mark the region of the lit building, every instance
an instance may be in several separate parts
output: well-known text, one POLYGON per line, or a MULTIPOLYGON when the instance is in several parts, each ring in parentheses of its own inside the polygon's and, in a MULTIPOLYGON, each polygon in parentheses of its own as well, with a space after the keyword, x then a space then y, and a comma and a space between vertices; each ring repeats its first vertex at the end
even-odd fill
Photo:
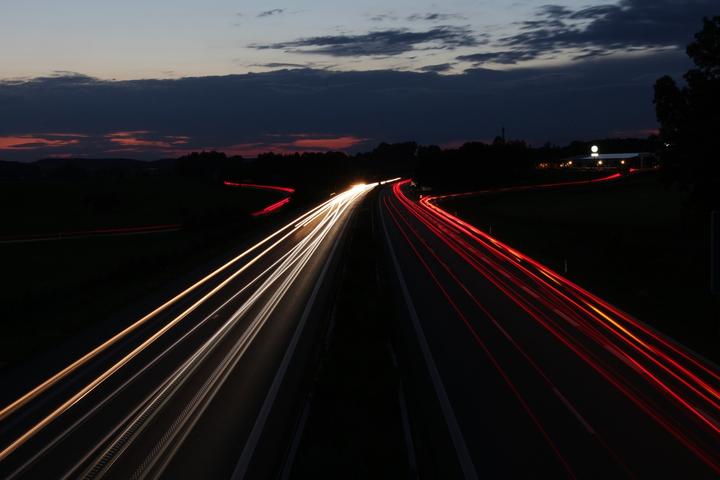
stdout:
POLYGON ((593 152, 588 155, 582 155, 562 160, 560 165, 565 167, 587 169, 587 168, 602 169, 633 168, 639 169, 650 168, 657 166, 657 158, 653 154, 644 152, 634 153, 603 153, 593 152))

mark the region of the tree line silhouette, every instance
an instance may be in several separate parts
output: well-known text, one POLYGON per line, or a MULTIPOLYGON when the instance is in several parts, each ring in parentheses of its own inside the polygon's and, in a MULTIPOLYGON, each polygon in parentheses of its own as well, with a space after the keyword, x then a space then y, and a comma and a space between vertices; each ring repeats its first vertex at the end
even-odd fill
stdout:
POLYGON ((686 52, 696 65, 683 76, 686 85, 681 87, 669 76, 660 77, 655 84, 654 101, 657 118, 661 125, 660 136, 664 146, 661 156, 666 181, 690 188, 697 200, 714 208, 720 207, 720 162, 718 158, 718 133, 720 129, 720 16, 704 19, 702 29, 696 33, 694 41, 687 46, 686 52))
POLYGON ((599 139, 591 141, 575 141, 563 147, 551 144, 535 147, 520 140, 505 140, 498 136, 492 143, 468 142, 457 148, 444 148, 434 145, 424 146, 414 142, 382 143, 371 151, 353 154, 341 152, 312 152, 285 154, 275 153, 263 153, 254 158, 227 155, 217 151, 196 152, 176 158, 148 162, 125 159, 52 158, 30 163, 0 162, 0 180, 47 178, 68 181, 99 177, 126 178, 141 175, 168 175, 211 184, 221 184, 225 180, 294 186, 298 191, 297 198, 307 193, 322 195, 358 182, 368 182, 397 177, 412 177, 422 185, 443 189, 476 187, 496 184, 530 175, 540 164, 557 162, 573 156, 587 154, 594 143, 601 144, 604 152, 655 151, 660 144, 657 136, 646 139, 599 139))
POLYGON ((468 142, 457 148, 442 148, 436 145, 422 146, 415 142, 383 143, 371 151, 352 155, 341 152, 320 152, 287 154, 269 153, 260 154, 256 159, 247 159, 237 156, 229 157, 219 152, 200 152, 181 157, 175 161, 175 172, 185 177, 212 182, 227 180, 250 181, 290 185, 302 190, 323 192, 354 183, 375 181, 399 176, 412 177, 420 184, 435 188, 469 188, 500 183, 526 176, 535 171, 538 165, 589 153, 591 144, 602 144, 604 152, 641 152, 655 151, 659 144, 658 138, 653 136, 647 139, 603 139, 573 142, 566 146, 547 144, 540 147, 534 147, 521 140, 504 140, 498 136, 492 143, 468 142))

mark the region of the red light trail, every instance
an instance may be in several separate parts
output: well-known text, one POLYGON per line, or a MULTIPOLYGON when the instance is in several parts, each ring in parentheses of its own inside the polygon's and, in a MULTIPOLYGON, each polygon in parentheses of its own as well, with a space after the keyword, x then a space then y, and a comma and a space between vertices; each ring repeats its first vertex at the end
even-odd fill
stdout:
POLYGON ((255 217, 266 215, 271 213, 280 208, 286 204, 290 202, 290 198, 288 197, 279 201, 267 206, 260 210, 252 213, 251 215, 255 217))
POLYGON ((224 185, 229 186, 238 187, 259 189, 280 191, 292 194, 296 191, 294 188, 288 187, 268 185, 264 185, 243 183, 238 183, 227 181, 223 181, 224 185))
POLYGON ((132 235, 171 232, 180 230, 183 224, 161 224, 159 225, 131 226, 125 227, 113 227, 84 230, 74 230, 55 233, 21 234, 9 235, 0 237, 0 243, 23 243, 58 240, 69 239, 77 239, 89 237, 100 236, 132 235))
MULTIPOLYGON (((417 220, 479 274, 486 279, 538 324, 707 465, 720 474, 720 374, 716 367, 663 335, 531 258, 437 206, 437 200, 484 193, 552 188, 570 185, 583 185, 620 179, 621 175, 617 174, 591 180, 507 188, 441 196, 428 196, 416 201, 405 192, 410 180, 395 183, 392 188, 393 197, 385 200, 385 208, 402 235, 448 301, 499 372, 568 471, 568 466, 528 404, 479 336, 467 317, 430 269, 421 252, 438 263, 463 292, 533 368, 551 389, 555 389, 552 380, 479 300, 473 292, 437 254, 408 219, 417 220)), ((597 440, 624 469, 624 463, 599 434, 597 440)), ((578 417, 583 418, 575 407, 569 407, 578 417)))
POLYGON ((224 185, 233 187, 250 188, 254 189, 278 191, 288 194, 288 196, 279 201, 278 201, 267 206, 262 209, 251 213, 253 217, 263 216, 274 212, 290 202, 290 196, 295 192, 295 188, 270 185, 264 185, 244 183, 238 183, 227 181, 223 181, 224 185))

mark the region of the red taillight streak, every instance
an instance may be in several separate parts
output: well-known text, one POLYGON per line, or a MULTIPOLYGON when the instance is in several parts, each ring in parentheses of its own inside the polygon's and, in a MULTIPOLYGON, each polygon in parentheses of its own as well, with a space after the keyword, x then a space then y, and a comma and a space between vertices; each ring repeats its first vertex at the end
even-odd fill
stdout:
POLYGON ((287 197, 260 210, 252 213, 251 215, 255 217, 265 215, 270 213, 280 208, 286 204, 290 202, 290 198, 287 197))
POLYGON ((451 306, 458 316, 463 322, 477 343, 496 369, 537 428, 557 457, 571 478, 576 478, 569 464, 564 458, 552 439, 547 432, 524 398, 495 357, 482 340, 477 332, 472 326, 469 321, 442 285, 415 246, 400 225, 395 217, 395 215, 386 203, 387 210, 390 214, 391 218, 411 248, 446 300, 451 306))
MULTIPOLYGON (((696 408, 684 399, 673 390, 645 368, 642 368, 638 370, 642 373, 653 383, 690 411, 695 417, 718 433, 720 433, 720 429, 716 422, 706 417, 701 410, 696 408)), ((644 351, 638 348, 613 329, 609 330, 614 333, 626 343, 634 348, 676 379, 689 388, 716 409, 718 404, 691 385, 680 376, 644 351)), ((561 292, 556 292, 569 301, 575 306, 595 320, 602 323, 601 319, 568 298, 561 292)), ((517 266, 522 270, 537 281, 541 287, 546 287, 547 283, 522 266, 517 266)), ((590 332, 586 331, 585 333, 592 338, 602 344, 605 341, 603 337, 598 338, 599 333, 594 335, 590 332)), ((711 393, 716 395, 716 392, 699 378, 693 377, 703 386, 710 390, 711 393)), ((661 352, 658 352, 670 362, 683 370, 686 370, 661 352)), ((472 265, 484 275, 488 277, 488 272, 480 269, 478 265, 472 265)), ((523 284, 521 280, 516 277, 514 283, 522 288, 523 284)), ((625 356, 634 363, 640 364, 624 351, 625 356)), ((548 302, 541 300, 541 302, 549 306, 548 302)), ((469 262, 475 264, 470 259, 464 258, 469 262)), ((477 239, 479 242, 487 247, 481 240, 477 239)), ((651 348, 645 344, 641 343, 646 348, 651 348)), ((499 264, 495 268, 502 268, 499 264)), ((692 375, 691 371, 686 373, 692 375)), ((509 291, 504 293, 509 295, 509 291)))
MULTIPOLYGON (((428 202, 426 198, 421 200, 421 204, 445 219, 492 252, 496 250, 472 233, 477 233, 497 246, 508 251, 512 254, 531 264, 546 275, 551 274, 557 279, 565 282, 565 286, 581 299, 582 303, 591 304, 584 297, 597 302, 600 306, 622 318, 625 322, 638 328, 682 356, 714 377, 720 379, 716 374, 650 330, 642 324, 632 319, 615 308, 530 258, 523 255, 519 252, 489 236, 471 225, 451 215, 428 202)), ((720 398, 720 393, 690 371, 663 352, 652 346, 640 341, 643 347, 662 357, 686 375, 690 376, 714 397, 720 398)), ((520 267, 524 272, 535 279, 537 283, 543 285, 548 283, 540 279, 526 268, 520 267)), ((597 321, 606 323, 596 315, 586 311, 584 311, 597 321)), ((494 253, 502 260, 508 260, 507 254, 494 253)), ((566 295, 556 289, 552 290, 567 299, 566 295)), ((681 379, 677 374, 676 378, 681 379)))
POLYGON ((594 179, 552 183, 545 184, 518 186, 483 190, 453 194, 433 196, 426 197, 429 201, 433 201, 442 199, 455 198, 493 193, 502 193, 518 191, 555 188, 561 187, 583 185, 614 180, 622 177, 621 173, 615 173, 608 176, 594 179))
POLYGON ((608 303, 591 293, 531 258, 524 255, 507 245, 481 231, 474 226, 450 214, 430 202, 435 200, 431 197, 425 197, 419 203, 441 216, 450 223, 455 224, 457 228, 465 231, 469 236, 485 246, 490 247, 475 235, 479 235, 496 246, 518 256, 535 267, 549 273, 580 297, 584 297, 597 304, 645 333, 708 374, 720 382, 720 374, 713 371, 693 357, 642 323, 635 320, 608 303))
POLYGON ((45 238, 56 238, 59 236, 76 236, 102 234, 125 233, 138 233, 178 229, 183 226, 180 224, 163 224, 159 225, 134 226, 124 227, 112 227, 99 229, 83 230, 66 231, 55 233, 25 234, 19 235, 9 235, 0 237, 0 240, 44 239, 45 238))
MULTIPOLYGON (((720 405, 695 387, 678 374, 644 350, 648 349, 664 357, 684 373, 692 377, 713 395, 717 396, 716 392, 707 384, 670 358, 643 342, 639 344, 645 349, 640 349, 613 326, 605 322, 599 317, 562 293, 553 288, 548 289, 547 283, 522 266, 517 266, 533 280, 542 291, 549 294, 550 300, 542 297, 537 300, 549 308, 556 308, 583 321, 584 317, 577 314, 578 310, 605 326, 610 332, 637 351, 653 363, 712 405, 714 409, 719 409, 720 405), (568 301, 575 309, 571 308, 560 300, 568 301), (562 298, 554 298, 557 294, 562 298)), ((606 338, 603 333, 596 329, 590 324, 586 324, 585 334, 602 344, 606 338)), ((496 277, 469 258, 464 258, 485 276, 489 275, 496 277)), ((716 425, 695 409, 695 415, 716 430, 716 425)), ((526 289, 525 284, 519 277, 515 277, 514 282, 518 288, 526 289)), ((663 390, 668 390, 667 386, 658 380, 658 384, 663 390)), ((472 247, 468 245, 462 245, 472 252, 472 247)), ((456 243, 464 243, 461 239, 455 238, 456 243)), ((495 264, 497 269, 503 268, 499 264, 495 264)), ((488 259, 478 253, 477 256, 488 259)), ((658 379, 650 375, 650 379, 658 379)), ((673 391, 668 392, 674 395, 673 391)), ((634 361, 629 355, 625 354, 634 361)))
MULTIPOLYGON (((579 350, 562 336, 555 328, 551 328, 548 323, 549 319, 545 317, 538 312, 533 311, 524 305, 523 299, 497 284, 498 279, 494 278, 488 278, 494 283, 516 303, 571 349, 582 358, 594 369, 614 385, 644 411, 653 418, 676 437, 680 441, 710 466, 717 471, 720 469, 715 461, 700 450, 698 446, 668 422, 660 417, 651 407, 638 398, 623 386, 601 367, 591 360, 590 356, 595 357, 591 354, 589 356, 579 350)), ((433 220, 439 223, 437 217, 450 217, 456 221, 447 223, 459 223, 464 224, 466 228, 462 226, 452 225, 473 238, 482 245, 488 248, 487 244, 467 230, 468 226, 472 231, 476 231, 494 244, 499 246, 510 252, 515 256, 535 266, 545 274, 549 274, 554 276, 559 280, 565 280, 565 279, 543 266, 480 231, 433 205, 426 203, 423 198, 422 204, 434 213, 439 213, 433 220)), ((411 201, 401 192, 400 188, 409 181, 404 181, 394 186, 393 190, 396 196, 408 209, 415 216, 423 223, 430 228, 447 244, 467 261, 472 264, 476 263, 466 255, 461 254, 456 247, 450 244, 451 240, 447 238, 431 225, 431 221, 422 217, 425 212, 422 212, 415 203, 411 201)), ((672 391, 671 396, 682 405, 689 409, 695 416, 708 425, 714 430, 717 430, 717 426, 712 422, 707 419, 680 397, 672 391)), ((650 378, 663 389, 667 392, 671 392, 669 388, 647 370, 643 369, 650 378)), ((574 305, 581 308, 584 312, 592 317, 597 321, 598 319, 588 311, 584 309, 561 292, 556 292, 568 300, 574 305)), ((539 279, 541 284, 546 285, 544 281, 521 265, 516 265, 532 277, 536 277, 536 281, 539 279)), ((684 368, 665 355, 661 352, 656 352, 680 368, 684 368)), ((478 265, 472 265, 481 273, 487 276, 483 269, 477 269, 478 265)), ((501 255, 500 260, 508 260, 508 257, 501 255)), ((708 387, 701 379, 696 379, 705 386, 708 387)), ((478 253, 479 257, 487 259, 487 257, 478 253)), ((585 293, 580 288, 580 293, 585 293)), ((614 332, 617 336, 620 332, 614 332)), ((708 370, 704 366, 702 370, 708 370)), ((451 231, 447 232, 453 236, 451 231)), ((653 333, 652 337, 657 337, 653 333)), ((490 248, 491 253, 494 249, 490 248)), ((494 256, 498 256, 497 252, 494 256)), ((695 363, 694 359, 690 359, 695 363)), ((573 285, 569 282, 566 283, 573 285)), ((592 295, 586 295, 592 297, 592 295)))
MULTIPOLYGON (((558 295, 564 300, 569 301, 575 307, 579 309, 584 313, 597 322, 602 324, 624 342, 632 347, 686 386, 712 404, 715 409, 719 408, 717 403, 700 392, 686 381, 683 377, 671 370, 668 366, 663 364, 657 359, 651 356, 645 349, 657 355, 689 377, 716 398, 720 398, 720 393, 702 379, 660 350, 636 338, 636 340, 642 348, 640 348, 623 335, 617 326, 611 326, 600 317, 583 307, 556 288, 549 284, 539 277, 533 272, 521 265, 516 266, 526 274, 542 288, 545 290, 549 289, 550 293, 558 295)), ((466 234, 487 248, 489 245, 480 239, 473 236, 471 232, 464 229, 466 234)), ((588 305, 592 305, 587 300, 581 298, 578 300, 588 305)), ((547 269, 538 263, 537 266, 541 271, 547 269)), ((709 421, 700 415, 705 422, 709 421)), ((513 256, 517 253, 513 249, 513 256)), ((505 255, 504 260, 509 259, 505 255)), ((523 260, 528 260, 527 256, 523 260)), ((561 279, 563 277, 556 276, 561 279)), ((579 296, 577 292, 573 292, 579 296)))
POLYGON ((227 181, 223 181, 224 185, 228 186, 249 188, 260 189, 272 190, 285 192, 291 194, 295 192, 295 188, 288 187, 269 185, 265 185, 242 183, 238 183, 227 181))
MULTIPOLYGON (((530 365, 549 387, 551 391, 560 391, 542 368, 535 361, 502 326, 500 323, 456 275, 452 270, 438 255, 428 244, 417 231, 402 215, 396 207, 389 204, 386 199, 386 206, 393 218, 397 226, 396 217, 400 219, 437 262, 480 310, 530 365), (392 208, 395 212, 395 215, 391 210, 392 208)), ((601 447, 606 450, 619 466, 627 473, 629 477, 633 478, 634 476, 626 464, 620 457, 596 431, 592 434, 597 440, 601 447)), ((465 324, 473 331, 475 336, 479 336, 473 326, 467 323, 465 324)), ((573 408, 577 411, 574 405, 573 408)))
MULTIPOLYGON (((228 181, 224 181, 223 184, 227 186, 247 188, 268 190, 284 192, 288 194, 292 194, 295 192, 295 188, 270 185, 264 185, 244 183, 237 183, 228 181)), ((267 206, 260 210, 250 213, 254 217, 263 216, 269 214, 290 202, 290 196, 267 206)))
MULTIPOLYGON (((447 244, 452 248, 463 258, 470 263, 477 270, 484 275, 514 302, 565 344, 577 353, 577 349, 568 342, 572 341, 562 336, 567 334, 547 317, 525 302, 523 298, 515 293, 505 285, 500 282, 479 264, 476 264, 462 252, 452 245, 447 244)), ((701 420, 715 430, 715 426, 690 405, 677 395, 673 395, 683 406, 689 409, 701 420)), ((593 362, 592 367, 596 370, 601 367, 594 363, 599 359, 588 351, 584 358, 589 362, 593 362)), ((679 441, 688 446, 689 440, 676 429, 672 429, 676 437, 680 435, 679 441)), ((665 390, 669 390, 662 382, 645 369, 641 369, 665 390)), ((651 408, 647 403, 647 398, 641 407, 645 410, 651 408)), ((644 402, 637 397, 636 398, 638 404, 644 402)), ((633 359, 625 354, 626 358, 633 359)), ((689 447, 690 449, 695 451, 695 448, 689 447)), ((596 340, 598 336, 594 336, 596 340)))

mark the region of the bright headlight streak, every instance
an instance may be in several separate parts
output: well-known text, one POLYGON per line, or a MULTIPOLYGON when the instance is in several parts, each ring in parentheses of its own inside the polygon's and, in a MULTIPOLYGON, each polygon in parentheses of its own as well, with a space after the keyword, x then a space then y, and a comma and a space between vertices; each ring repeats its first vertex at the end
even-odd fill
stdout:
MULTIPOLYGON (((8 480, 12 479, 21 473, 35 461, 86 420, 116 395, 124 389, 149 368, 153 366, 221 310, 275 268, 296 250, 295 246, 235 293, 227 300, 207 315, 187 332, 139 370, 91 409, 38 451, 30 458, 9 475, 8 480)), ((97 448, 104 443, 138 411, 164 384, 163 384, 144 400, 124 419, 99 442, 97 448)), ((79 463, 84 463, 96 449, 92 449, 79 463)), ((76 466, 72 471, 80 467, 76 466)))
MULTIPOLYGON (((0 420, 4 419, 18 408, 25 404, 69 374, 73 372, 93 358, 168 308, 176 303, 190 293, 207 282, 288 229, 292 228, 296 229, 295 224, 323 209, 335 199, 330 199, 302 215, 240 254, 184 290, 143 317, 86 354, 46 380, 28 392, 0 410, 0 420)), ((0 460, 4 458, 0 452, 0 460)))
MULTIPOLYGON (((76 470, 102 445, 124 425, 128 423, 133 416, 137 413, 139 409, 151 401, 155 397, 160 394, 160 390, 178 375, 184 372, 188 364, 197 360, 204 347, 200 347, 196 354, 194 355, 181 367, 154 391, 139 404, 138 407, 120 422, 98 443, 98 447, 89 452, 66 474, 65 478, 69 477, 76 470)), ((274 281, 282 276, 284 270, 276 270, 277 266, 288 259, 302 249, 307 241, 307 239, 296 245, 288 252, 270 266, 220 307, 205 318, 210 318, 213 314, 221 309, 235 297, 247 289, 252 284, 269 272, 274 271, 268 280, 261 288, 266 289, 269 285, 268 281, 274 281)), ((213 337, 217 341, 220 336, 224 335, 223 331, 228 330, 236 320, 240 318, 243 313, 245 313, 259 295, 256 294, 242 307, 232 315, 228 322, 205 344, 208 345, 213 341, 213 337)))
MULTIPOLYGON (((165 386, 150 399, 146 408, 137 414, 135 418, 117 437, 116 441, 109 445, 93 466, 80 475, 84 478, 101 475, 108 470, 119 456, 180 387, 188 380, 200 364, 220 342, 235 324, 272 286, 279 279, 283 279, 282 283, 274 292, 231 351, 214 371, 204 385, 189 404, 199 409, 199 402, 208 395, 209 390, 217 379, 225 378, 241 358, 277 305, 302 270, 342 212, 338 211, 330 213, 329 217, 316 227, 313 233, 293 248, 294 252, 283 263, 231 317, 212 337, 208 340, 165 382, 165 386)), ((152 458, 142 464, 147 468, 151 468, 163 448, 173 435, 188 418, 187 414, 173 424, 174 430, 162 436, 163 444, 153 449, 152 458)), ((205 406, 213 398, 204 401, 205 406)))
MULTIPOLYGON (((714 470, 720 472, 717 449, 707 449, 702 442, 694 438, 693 431, 689 429, 632 389, 632 381, 617 374, 573 336, 578 335, 606 348, 645 380, 652 387, 679 410, 677 414, 692 416, 693 424, 701 427, 703 434, 720 435, 720 424, 715 413, 720 411, 718 382, 720 375, 714 367, 652 329, 537 262, 433 204, 439 197, 426 197, 415 203, 405 196, 396 183, 393 189, 397 199, 422 223, 533 318, 642 410, 714 470), (534 303, 555 312, 573 327, 566 330, 553 322, 539 309, 534 308, 534 303), (535 299, 529 299, 522 291, 526 292, 535 299), (568 314, 574 317, 568 320, 568 314)), ((612 180, 613 176, 595 181, 612 180)))
POLYGON ((311 217, 315 218, 325 211, 330 211, 330 217, 336 220, 338 216, 337 209, 342 210, 364 193, 378 184, 357 186, 330 199, 300 216, 231 260, 148 314, 45 381, 0 411, 0 421, 108 348, 194 290, 285 231, 292 229, 206 294, 120 360, 76 393, 0 452, 0 461, 5 458, 84 397, 174 326, 252 265, 299 229, 296 225, 311 217))

